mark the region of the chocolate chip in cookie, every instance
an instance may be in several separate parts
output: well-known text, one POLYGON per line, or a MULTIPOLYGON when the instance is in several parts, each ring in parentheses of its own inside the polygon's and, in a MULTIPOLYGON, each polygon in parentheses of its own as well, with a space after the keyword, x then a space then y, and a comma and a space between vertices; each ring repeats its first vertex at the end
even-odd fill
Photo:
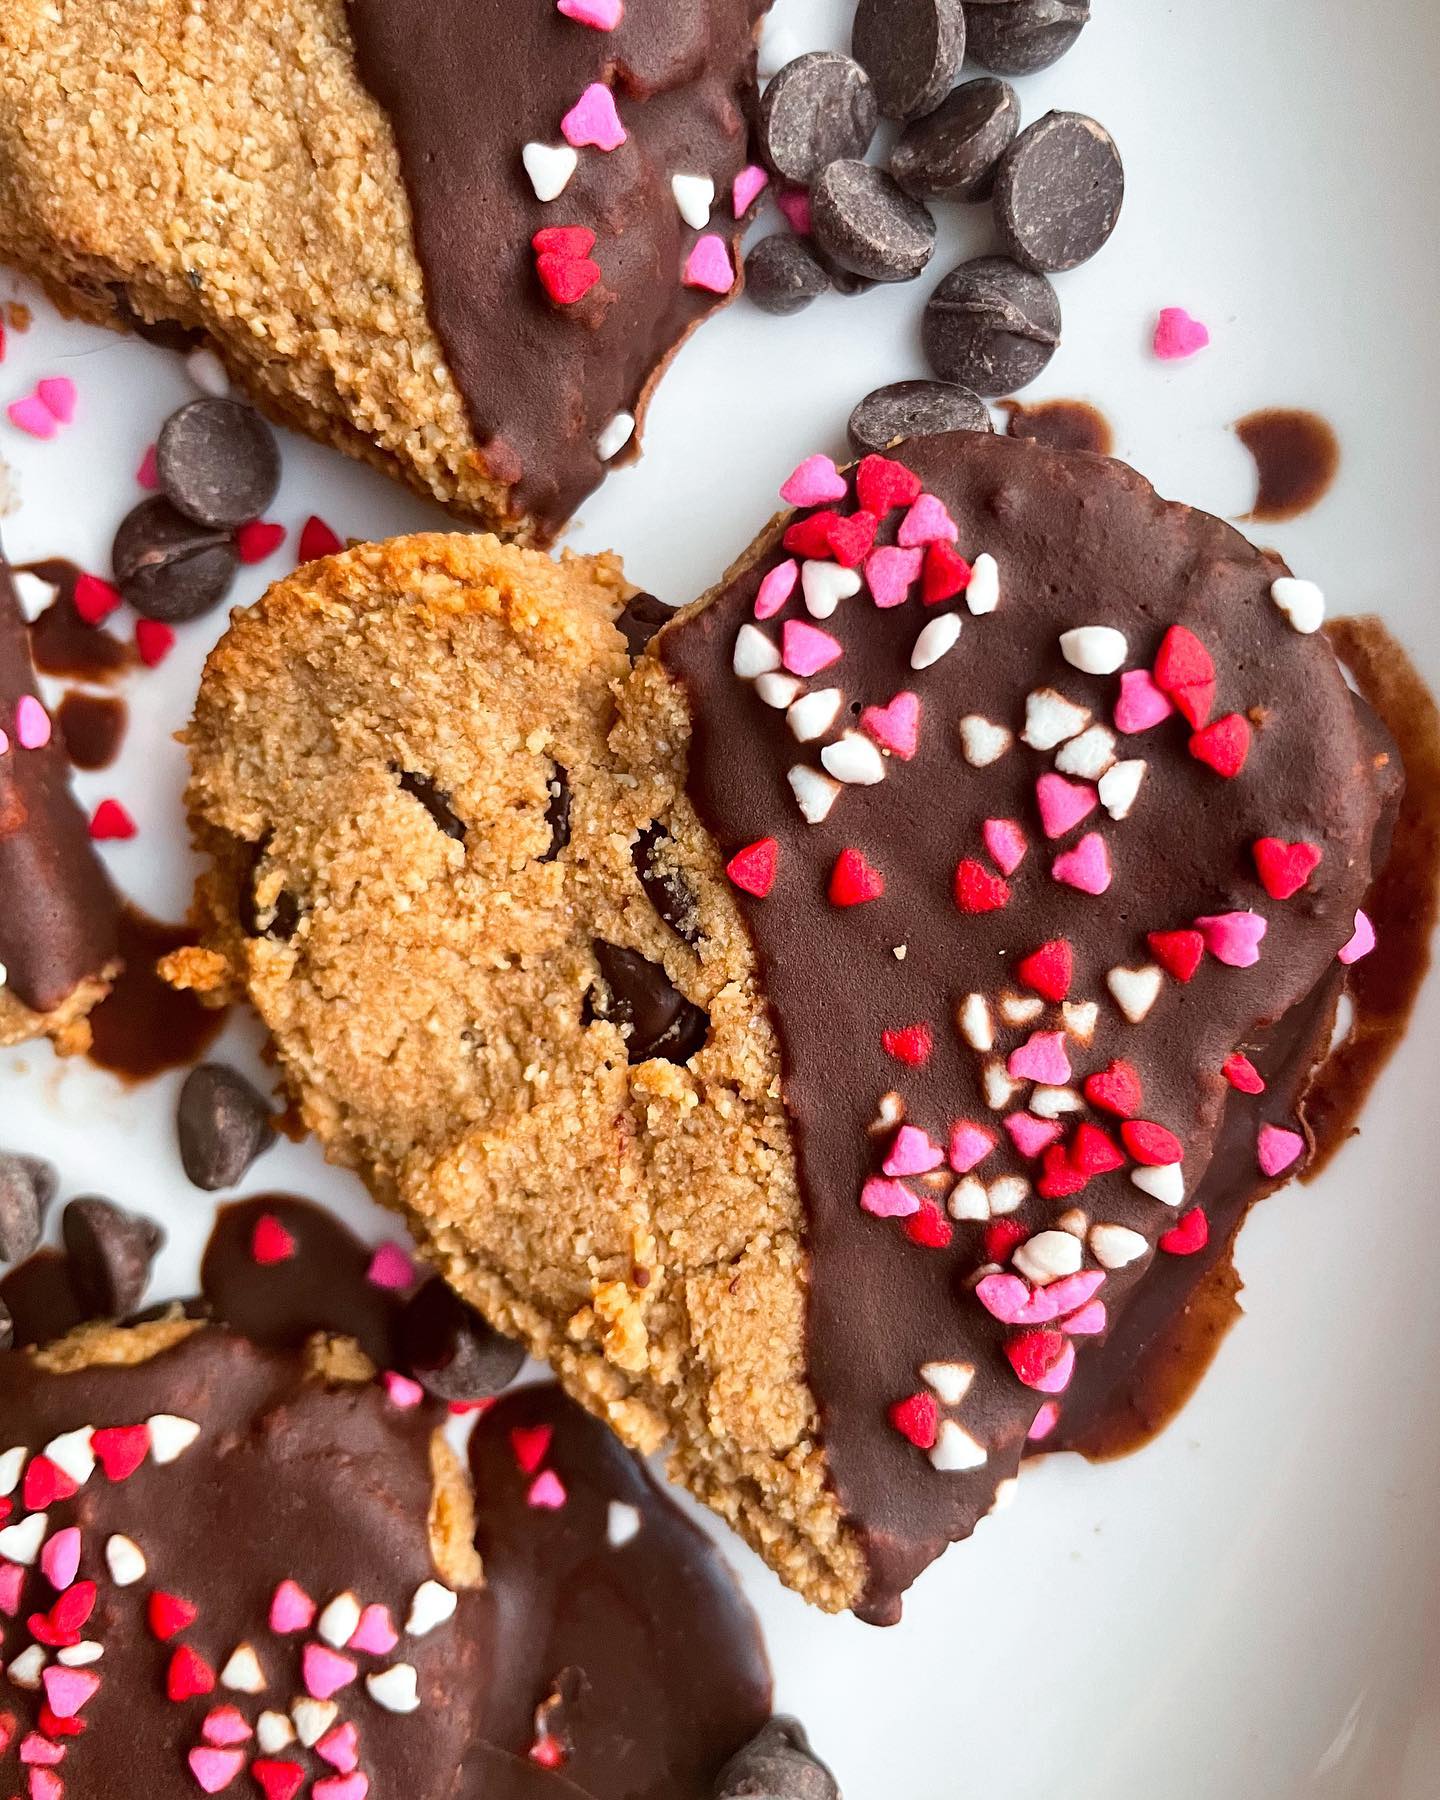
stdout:
POLYGON ((687 943, 695 943, 699 936, 696 895, 673 859, 673 839, 663 826, 655 822, 641 832, 632 847, 632 860, 642 888, 661 919, 687 943))
POLYGON ((595 1016, 617 1026, 625 1034, 628 1059, 633 1063, 658 1057, 681 1064, 702 1049, 709 1030, 709 1017, 675 988, 662 968, 631 949, 597 940, 592 945, 601 976, 601 986, 590 989, 590 1002, 595 1016))
POLYGON ((465 837, 465 826, 449 803, 449 796, 442 791, 432 778, 412 771, 400 771, 397 778, 401 789, 420 803, 430 815, 437 827, 447 836, 463 844, 465 837))

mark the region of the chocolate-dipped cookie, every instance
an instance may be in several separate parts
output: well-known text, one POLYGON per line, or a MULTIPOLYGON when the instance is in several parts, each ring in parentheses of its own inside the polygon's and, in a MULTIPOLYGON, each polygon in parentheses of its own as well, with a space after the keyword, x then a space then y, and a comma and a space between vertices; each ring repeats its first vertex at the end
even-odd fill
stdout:
MULTIPOLYGON (((975 433, 912 440, 847 472, 810 457, 781 489, 789 506, 714 591, 664 628, 634 661, 612 619, 625 593, 612 567, 560 566, 480 540, 422 538, 359 549, 278 584, 211 656, 190 735, 192 816, 214 865, 201 890, 208 945, 177 972, 225 991, 244 984, 270 1027, 307 1121, 406 1216, 449 1281, 503 1329, 523 1338, 633 1445, 672 1444, 672 1469, 814 1602, 891 1620, 913 1576, 989 1511, 1156 1257, 1182 1253, 1205 1227, 1197 1202, 1232 1095, 1257 1079, 1246 1047, 1297 1007, 1332 1004, 1342 969, 1373 941, 1363 910, 1401 773, 1320 634, 1321 595, 1216 519, 1164 501, 1122 464, 975 433), (570 793, 569 841, 555 852, 545 813, 557 765, 570 793), (288 893, 297 926, 279 942, 245 923, 288 893), (442 831, 401 777, 421 776, 462 827, 442 831)), ((1258 1188, 1304 1159, 1303 1090, 1320 1040, 1307 1028, 1285 1104, 1260 1108, 1234 1179, 1258 1188)))

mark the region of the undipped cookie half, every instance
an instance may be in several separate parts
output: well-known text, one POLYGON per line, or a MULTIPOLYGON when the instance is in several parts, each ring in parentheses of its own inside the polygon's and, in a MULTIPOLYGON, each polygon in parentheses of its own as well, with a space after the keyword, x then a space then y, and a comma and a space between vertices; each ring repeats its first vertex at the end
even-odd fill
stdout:
MULTIPOLYGON (((1209 1168, 1218 1130, 1273 1025, 1301 1006, 1333 1007, 1400 776, 1392 750, 1314 629, 1318 597, 1218 520, 1165 502, 1123 465, 973 434, 912 441, 845 474, 814 458, 786 486, 802 510, 772 524, 724 581, 629 666, 615 568, 438 536, 367 547, 299 572, 236 622, 208 665, 191 734, 193 820, 214 865, 202 888, 209 947, 180 956, 173 974, 219 992, 246 986, 273 1033, 309 1124, 412 1224, 447 1276, 637 1446, 672 1442, 674 1471, 813 1601, 888 1620, 919 1569, 984 1516, 1151 1264, 1202 1230, 1206 1180, 1258 1186, 1304 1154, 1303 1117, 1272 1102, 1238 1167, 1209 1168)), ((1324 1041, 1300 1032, 1298 1087, 1324 1041)))

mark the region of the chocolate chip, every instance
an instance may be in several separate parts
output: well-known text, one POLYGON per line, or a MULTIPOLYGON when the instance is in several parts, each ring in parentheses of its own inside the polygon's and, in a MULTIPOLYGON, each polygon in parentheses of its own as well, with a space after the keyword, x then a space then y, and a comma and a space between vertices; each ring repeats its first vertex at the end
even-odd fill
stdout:
POLYGON ((179 512, 200 524, 215 528, 231 528, 258 517, 274 498, 280 480, 280 455, 273 433, 253 408, 231 399, 208 397, 189 402, 165 420, 156 444, 156 471, 161 492, 179 512))
POLYGON ((18 1262, 30 1256, 39 1244, 44 1213, 56 1191, 57 1177, 53 1167, 39 1158, 17 1153, 0 1152, 0 1262, 18 1262))
POLYGON ((779 232, 761 239, 748 254, 745 261, 745 291, 754 304, 767 313, 784 316, 801 311, 832 285, 824 267, 800 238, 786 232, 779 232))
POLYGON ((821 173, 811 193, 812 227, 819 246, 842 267, 877 281, 904 281, 918 276, 934 254, 936 224, 923 206, 905 193, 888 173, 855 159, 831 162, 821 173))
POLYGON ((715 1800, 840 1800, 840 1789, 831 1771, 815 1756, 803 1727, 793 1718, 777 1714, 722 1769, 716 1781, 715 1800))
POLYGON ((632 846, 632 862, 643 890, 659 917, 686 942, 693 944, 699 939, 696 898, 692 888, 672 859, 673 839, 663 826, 653 822, 641 832, 632 846))
POLYGON ((449 805, 449 798, 431 778, 412 771, 397 771, 397 779, 401 790, 415 799, 425 808, 438 828, 448 837, 463 843, 465 838, 465 825, 449 805))
POLYGON ((151 1263, 164 1241, 164 1232, 152 1219, 127 1213, 103 1197, 86 1197, 69 1201, 62 1217, 62 1234, 76 1290, 95 1318, 121 1319, 136 1310, 148 1284, 151 1263))
POLYGON ((937 199, 966 203, 984 200, 992 193, 998 160, 1019 131, 1020 105, 1013 87, 998 78, 985 77, 960 85, 933 113, 907 126, 890 158, 890 171, 905 191, 920 200, 937 199))
POLYGON ((438 1277, 428 1281, 406 1302, 397 1325, 401 1364, 434 1397, 446 1402, 480 1401, 498 1394, 516 1377, 527 1358, 524 1346, 494 1330, 486 1320, 438 1277))
POLYGON ((1048 281, 1004 257, 986 257, 961 264, 941 281, 924 310, 923 340, 927 358, 937 374, 988 398, 1013 392, 1033 380, 1051 359, 1060 341, 1061 317, 1058 298, 1048 281))
POLYGON ((540 861, 553 861, 571 840, 571 795, 567 772, 558 764, 553 764, 551 777, 547 785, 550 797, 545 814, 545 820, 550 830, 549 844, 540 861))
POLYGON ((828 164, 838 159, 863 157, 871 142, 878 123, 879 106, 869 75, 853 59, 835 51, 816 51, 800 56, 780 70, 766 86, 759 105, 759 134, 763 154, 773 171, 792 182, 807 184, 828 164))
POLYGON ((230 536, 200 526, 176 511, 162 495, 142 501, 120 523, 111 552, 115 579, 124 597, 142 616, 172 624, 194 619, 219 604, 229 590, 240 559, 230 536))
POLYGON ((816 255, 828 279, 832 292, 845 297, 852 297, 869 291, 879 284, 872 278, 866 277, 844 267, 817 246, 816 255))
POLYGON ((674 614, 674 610, 649 593, 641 592, 632 596, 614 622, 624 638, 632 662, 637 659, 651 639, 674 614))
POLYGON ((200 1189, 212 1191, 237 1185, 256 1158, 274 1142, 275 1134, 270 1104, 246 1079, 224 1065, 209 1063, 192 1068, 182 1087, 177 1111, 177 1128, 181 1161, 188 1179, 200 1189))
POLYGON ((966 21, 961 0, 858 0, 851 41, 852 53, 871 76, 881 111, 886 117, 903 120, 915 119, 936 107, 958 75, 965 55, 966 21))
POLYGON ((1070 270, 1092 258, 1110 237, 1118 219, 1124 195, 1124 172, 1118 151, 1109 134, 1093 119, 1074 113, 1052 112, 1024 131, 1007 150, 997 170, 994 198, 995 220, 1005 248, 1024 267, 1041 273, 1070 270))
POLYGON ((909 380, 880 387, 863 398, 851 413, 848 426, 850 444, 859 454, 883 452, 897 440, 961 430, 991 432, 994 424, 981 398, 969 389, 952 383, 928 380, 909 380))
POLYGON ((1025 75, 1052 65, 1072 47, 1089 19, 1089 0, 1010 0, 1004 4, 970 2, 967 7, 968 49, 972 61, 999 74, 1025 75))
POLYGON ((709 1030, 709 1017, 675 988, 662 968, 634 951, 596 939, 592 944, 603 986, 590 992, 593 1014, 625 1031, 628 1060, 633 1063, 657 1057, 683 1064, 703 1046, 709 1030))

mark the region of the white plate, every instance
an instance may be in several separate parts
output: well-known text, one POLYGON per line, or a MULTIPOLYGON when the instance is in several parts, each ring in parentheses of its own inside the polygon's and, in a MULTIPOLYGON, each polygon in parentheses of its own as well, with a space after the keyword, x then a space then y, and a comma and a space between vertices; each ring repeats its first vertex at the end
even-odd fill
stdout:
MULTIPOLYGON (((1108 1468, 1056 1457, 1027 1473, 1014 1506, 924 1576, 889 1633, 810 1612, 732 1540, 727 1547, 766 1626, 781 1704, 803 1715, 854 1800, 1432 1800, 1440 1793, 1440 1309, 1430 1271, 1436 1188, 1418 1122, 1431 1115, 1440 990, 1433 987, 1364 1117, 1364 1134, 1313 1188, 1288 1190, 1259 1209, 1240 1246, 1247 1310, 1197 1397, 1151 1448, 1108 1468)), ((1068 59, 1021 85, 1027 118, 1059 105, 1095 113, 1126 153, 1130 190, 1120 229, 1100 259, 1061 282, 1068 340, 1035 392, 1094 398, 1116 424, 1117 449, 1170 494, 1233 515, 1249 503, 1252 476, 1227 423, 1263 404, 1314 405, 1338 427, 1345 459, 1335 491, 1309 518, 1263 532, 1343 610, 1379 610, 1440 681, 1436 292, 1440 290, 1440 29, 1431 0, 1175 0, 1095 0, 1096 19, 1068 59), (1215 347, 1194 363, 1160 365, 1144 348, 1156 309, 1183 304, 1212 325, 1215 347)), ((777 484, 803 452, 841 448, 849 402, 879 382, 921 373, 917 324, 928 281, 772 321, 741 304, 697 335, 658 394, 644 460, 587 503, 571 541, 623 550, 633 578, 677 602, 706 587, 770 512, 777 484)), ((60 553, 103 571, 115 521, 136 496, 130 475, 167 411, 192 393, 178 359, 96 330, 64 325, 43 306, 0 368, 0 402, 56 371, 81 384, 80 420, 50 445, 0 427, 23 503, 4 531, 13 559, 60 553)), ((170 1232, 156 1291, 187 1286, 211 1210, 177 1168, 171 1121, 178 1076, 127 1094, 111 1078, 29 1046, 0 1058, 0 1141, 55 1157, 69 1193, 91 1189, 162 1216, 170 1232)), ((141 835, 106 852, 121 886, 155 911, 178 915, 192 874, 178 809, 183 757, 168 736, 182 722, 217 619, 187 629, 166 668, 128 684, 135 719, 119 766, 79 783, 88 799, 113 791, 135 810, 141 835)), ((317 510, 344 536, 439 525, 439 516, 335 455, 288 438, 278 517, 292 525, 317 510)), ((327 1200, 376 1234, 383 1224, 352 1179, 325 1168, 313 1145, 281 1145, 255 1168, 244 1192, 285 1186, 327 1200)), ((842 0, 779 0, 778 17, 804 47, 845 41, 842 0)), ((946 221, 936 271, 982 245, 979 213, 946 221)), ((220 1049, 259 1072, 254 1027, 235 1022, 220 1049)), ((244 574, 236 598, 252 600, 280 560, 244 574)))

